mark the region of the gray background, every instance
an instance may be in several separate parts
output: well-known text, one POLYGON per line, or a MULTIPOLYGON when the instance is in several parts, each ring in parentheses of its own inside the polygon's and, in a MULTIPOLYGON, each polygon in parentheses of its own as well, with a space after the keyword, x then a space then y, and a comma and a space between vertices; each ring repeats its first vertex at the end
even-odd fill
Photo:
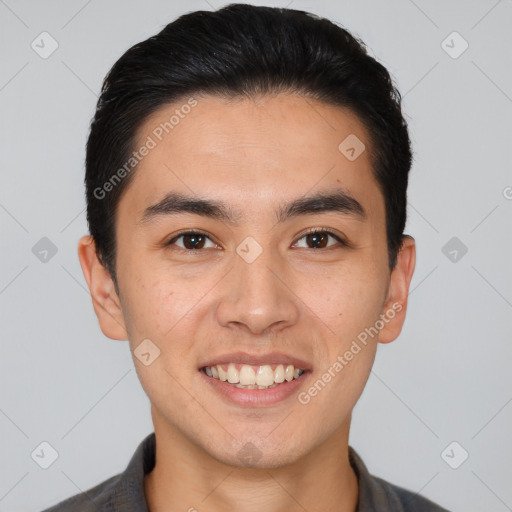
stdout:
MULTIPOLYGON (((512 176, 511 169, 512 81, 512 1, 319 1, 287 0, 261 3, 307 10, 336 20, 365 41, 375 56, 390 70, 402 92, 416 157, 410 178, 407 232, 417 239, 418 256, 405 327, 397 341, 379 348, 373 372, 354 412, 350 444, 358 450, 372 473, 422 494, 454 511, 512 511, 512 381, 511 377, 512 277, 512 176), (465 450, 470 455, 456 470, 449 466, 460 464, 465 450), (462 55, 463 43, 454 30, 470 45, 462 55)), ((0 386, 0 511, 38 511, 123 471, 138 443, 152 430, 149 402, 138 381, 127 342, 110 341, 100 332, 76 255, 77 240, 87 232, 83 183, 84 146, 101 83, 108 69, 129 46, 154 34, 183 12, 216 9, 227 3, 218 1, 30 1, 0 0, 0 78, 1 140, 0 223, 1 227, 0 304, 1 329, 0 386), (45 471, 30 456, 46 440, 58 453, 58 459, 45 471), (30 46, 46 30, 60 46, 45 60, 30 46), (33 248, 43 236, 51 240, 58 252, 44 254, 45 241, 33 248)))

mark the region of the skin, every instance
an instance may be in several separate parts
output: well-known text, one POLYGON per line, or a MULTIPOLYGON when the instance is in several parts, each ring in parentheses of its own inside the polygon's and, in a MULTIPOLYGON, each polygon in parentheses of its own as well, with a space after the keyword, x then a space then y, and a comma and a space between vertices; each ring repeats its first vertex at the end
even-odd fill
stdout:
MULTIPOLYGON (((196 509, 200 511, 243 510, 290 511, 357 510, 358 482, 347 458, 351 412, 364 389, 379 343, 389 343, 399 335, 405 318, 408 292, 415 265, 415 241, 406 236, 393 272, 388 268, 384 199, 371 170, 369 136, 364 126, 352 112, 293 94, 283 94, 231 101, 211 96, 196 97, 199 104, 139 163, 133 180, 121 198, 116 219, 118 296, 110 276, 97 259, 93 240, 87 235, 79 242, 79 257, 103 334, 115 340, 128 340, 132 351, 147 337, 158 346, 162 354, 148 367, 133 357, 140 381, 150 400, 157 443, 156 468, 144 479, 147 501, 152 512, 196 509), (395 302, 403 306, 373 339, 305 406, 294 396, 269 407, 245 408, 226 402, 206 384, 197 368, 206 358, 240 350, 262 355, 276 350, 311 362, 312 372, 299 391, 307 390, 350 346, 359 333, 376 322, 395 302), (238 226, 188 213, 140 222, 143 211, 173 190, 226 202, 241 215, 238 226), (300 216, 277 224, 273 211, 280 204, 322 190, 334 190, 343 186, 368 212, 365 220, 329 212, 300 216), (183 229, 205 230, 215 237, 200 250, 183 249, 183 237, 172 246, 164 244, 183 229), (349 241, 346 248, 330 237, 319 250, 303 236, 306 228, 325 228, 349 241), (351 133, 365 143, 367 149, 354 161, 349 161, 337 147, 351 133), (258 241, 264 252, 249 265, 235 250, 248 235, 258 241), (237 453, 248 442, 258 447, 259 458, 245 467, 237 453)), ((138 139, 142 143, 159 123, 168 120, 179 104, 164 106, 141 126, 138 139)))

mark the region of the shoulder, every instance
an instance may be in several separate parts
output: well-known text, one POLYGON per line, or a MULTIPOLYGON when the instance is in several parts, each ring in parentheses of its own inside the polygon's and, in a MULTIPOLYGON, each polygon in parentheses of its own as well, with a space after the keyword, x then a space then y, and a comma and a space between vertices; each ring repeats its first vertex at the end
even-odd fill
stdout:
POLYGON ((390 504, 389 510, 398 510, 406 512, 449 512, 449 511, 425 497, 404 488, 391 483, 379 477, 371 476, 373 486, 377 495, 384 501, 390 504))
POLYGON ((358 479, 359 490, 358 495, 358 505, 357 512, 450 512, 428 499, 407 489, 391 483, 381 478, 371 474, 362 459, 353 447, 349 446, 349 461, 358 479))
POLYGON ((86 491, 70 497, 43 511, 44 512, 128 512, 141 511, 148 512, 144 489, 144 476, 151 471, 155 464, 155 456, 156 440, 154 432, 148 435, 138 446, 124 471, 111 477, 86 491))
POLYGON ((115 510, 113 507, 113 498, 116 487, 119 481, 120 475, 116 475, 110 478, 86 491, 70 497, 42 511, 43 512, 109 512, 115 510))

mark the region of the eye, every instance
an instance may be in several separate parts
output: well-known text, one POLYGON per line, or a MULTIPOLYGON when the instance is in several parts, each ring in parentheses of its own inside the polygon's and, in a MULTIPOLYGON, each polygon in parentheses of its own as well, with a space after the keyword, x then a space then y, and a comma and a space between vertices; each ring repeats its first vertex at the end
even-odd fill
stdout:
MULTIPOLYGON (((180 249, 187 251, 191 251, 218 247, 211 239, 211 235, 201 231, 195 230, 189 230, 178 234, 169 241, 166 245, 175 245, 180 249), (181 246, 177 241, 182 239, 181 246), (211 244, 209 247, 207 246, 208 240, 211 244)), ((348 247, 348 243, 332 232, 324 228, 312 228, 298 240, 306 239, 306 246, 301 248, 312 249, 320 249, 329 248, 336 244, 328 245, 329 236, 343 246, 348 247), (310 243, 314 247, 309 247, 310 243)))
POLYGON ((338 236, 330 231, 329 231, 324 228, 313 228, 298 240, 306 239, 306 248, 317 249, 329 248, 333 245, 327 245, 329 237, 334 239, 343 246, 348 246, 348 244, 338 236), (308 244, 311 244, 315 247, 309 247, 308 244))
POLYGON ((190 231, 182 232, 169 241, 166 245, 177 245, 180 249, 187 250, 198 250, 206 248, 210 248, 205 246, 206 242, 208 239, 212 244, 210 247, 216 247, 216 244, 212 242, 209 235, 203 232, 199 231, 192 230, 190 231), (182 246, 176 243, 179 239, 183 239, 182 246))

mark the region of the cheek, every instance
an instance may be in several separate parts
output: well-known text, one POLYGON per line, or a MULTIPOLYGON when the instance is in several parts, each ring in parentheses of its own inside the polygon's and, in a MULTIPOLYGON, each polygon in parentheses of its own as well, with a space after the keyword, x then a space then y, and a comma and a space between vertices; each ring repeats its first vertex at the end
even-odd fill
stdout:
POLYGON ((156 341, 177 322, 179 318, 183 317, 190 308, 190 302, 193 298, 194 293, 187 293, 187 288, 183 278, 176 269, 165 268, 162 263, 150 258, 135 245, 118 250, 118 276, 124 315, 127 319, 128 328, 130 339, 136 339, 140 337, 154 337, 156 341))
POLYGON ((317 297, 318 302, 314 309, 319 311, 319 316, 330 329, 315 351, 318 360, 322 362, 320 371, 316 377, 320 381, 310 395, 313 409, 320 415, 328 412, 323 408, 328 401, 336 411, 338 421, 342 419, 356 402, 365 385, 374 361, 378 338, 374 327, 379 318, 385 294, 385 277, 375 266, 372 270, 371 265, 361 265, 361 271, 355 266, 331 280, 328 294, 326 288, 317 297), (323 397, 313 401, 316 392, 323 397), (323 384, 327 390, 323 391, 323 384))
POLYGON ((383 292, 374 282, 373 285, 368 284, 364 284, 357 288, 346 292, 348 293, 340 298, 340 316, 337 324, 340 332, 353 337, 357 336, 360 331, 373 324, 378 318, 381 309, 383 298, 383 292))
POLYGON ((186 314, 190 308, 189 299, 177 283, 170 280, 156 279, 147 276, 143 279, 134 279, 126 291, 125 299, 123 303, 123 313, 129 318, 128 325, 128 332, 130 339, 134 341, 142 336, 152 339, 161 347, 166 336, 172 333, 174 327, 186 314))
POLYGON ((311 287, 311 282, 305 284, 304 291, 308 296, 318 314, 328 325, 332 325, 332 330, 341 335, 344 340, 347 335, 357 335, 358 331, 367 327, 368 323, 372 323, 378 318, 385 296, 386 278, 382 270, 373 265, 371 261, 367 263, 361 261, 360 263, 345 267, 331 273, 330 278, 322 281, 316 281, 315 286, 311 287))
MULTIPOLYGON (((166 277, 145 275, 143 280, 132 275, 131 287, 127 290, 123 304, 123 313, 128 319, 128 335, 136 369, 141 384, 151 401, 159 408, 171 403, 180 403, 183 390, 179 383, 190 381, 190 375, 193 370, 190 364, 190 350, 194 341, 194 327, 191 323, 194 317, 193 305, 197 300, 193 294, 187 293, 187 287, 170 277, 166 277), (150 348, 152 362, 146 365, 137 355, 137 347, 148 338, 157 348, 150 348)), ((181 404, 181 412, 185 413, 187 407, 181 404)))
POLYGON ((377 347, 377 337, 369 334, 379 317, 382 300, 380 283, 374 279, 372 286, 362 282, 352 280, 350 288, 345 281, 345 287, 337 287, 337 294, 328 299, 324 298, 323 308, 318 305, 322 318, 331 329, 327 335, 318 341, 315 351, 315 359, 321 362, 302 398, 299 402, 305 406, 308 411, 319 418, 326 431, 345 420, 359 398, 365 386, 374 361, 377 347))

